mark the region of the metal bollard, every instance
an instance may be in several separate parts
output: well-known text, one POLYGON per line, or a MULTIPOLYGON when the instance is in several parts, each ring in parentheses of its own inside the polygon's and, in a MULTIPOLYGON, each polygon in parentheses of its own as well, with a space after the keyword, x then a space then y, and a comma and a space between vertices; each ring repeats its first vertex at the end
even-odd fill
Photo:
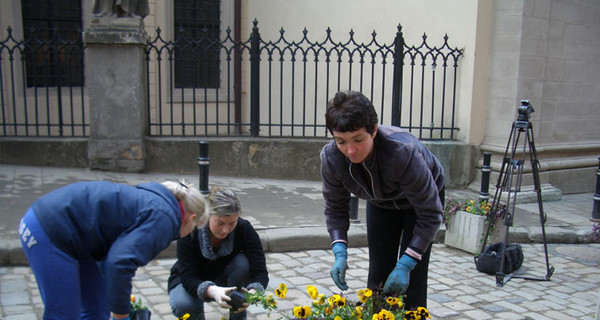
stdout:
POLYGON ((209 152, 209 143, 205 141, 199 141, 199 155, 198 159, 199 173, 199 189, 202 194, 206 194, 210 193, 209 186, 209 167, 210 163, 209 152))
POLYGON ((479 199, 481 201, 489 201, 489 186, 491 170, 491 160, 492 152, 484 152, 483 159, 483 165, 481 171, 482 172, 479 199))
POLYGON ((596 178, 597 176, 596 184, 595 193, 593 198, 594 202, 591 221, 596 222, 600 222, 600 158, 598 158, 599 160, 599 167, 597 171, 596 172, 596 178))
POLYGON ((359 223, 360 221, 358 218, 358 206, 359 198, 357 197, 353 194, 351 194, 350 205, 350 222, 353 223, 359 223))

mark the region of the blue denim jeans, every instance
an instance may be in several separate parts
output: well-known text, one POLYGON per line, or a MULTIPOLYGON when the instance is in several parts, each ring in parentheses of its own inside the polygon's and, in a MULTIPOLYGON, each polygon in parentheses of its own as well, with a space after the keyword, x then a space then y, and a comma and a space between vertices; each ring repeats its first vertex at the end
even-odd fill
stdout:
POLYGON ((101 270, 96 261, 79 261, 65 253, 52 244, 39 224, 34 212, 30 207, 20 224, 19 229, 20 238, 23 248, 37 282, 41 297, 45 307, 43 319, 48 320, 108 319, 110 315, 105 298, 105 285, 101 270))
MULTIPOLYGON (((173 314, 177 317, 181 317, 187 313, 191 314, 189 320, 205 320, 204 311, 204 301, 199 298, 196 294, 190 294, 180 283, 169 292, 169 299, 173 314)), ((216 285, 224 287, 230 287, 235 286, 239 289, 248 285, 250 280, 249 273, 250 269, 248 259, 243 253, 236 255, 229 265, 228 264, 217 279, 212 280, 216 285)), ((237 313, 230 313, 230 319, 241 320, 245 320, 247 316, 245 311, 237 313)))

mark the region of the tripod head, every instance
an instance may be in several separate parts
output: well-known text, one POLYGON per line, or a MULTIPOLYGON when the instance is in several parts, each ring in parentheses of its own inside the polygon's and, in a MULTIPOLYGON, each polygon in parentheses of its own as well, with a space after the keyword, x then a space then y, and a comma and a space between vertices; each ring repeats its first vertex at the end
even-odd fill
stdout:
POLYGON ((532 113, 535 111, 528 100, 521 100, 521 104, 518 108, 518 116, 517 120, 520 121, 529 121, 530 115, 532 113))
POLYGON ((519 129, 519 131, 523 131, 530 127, 531 125, 530 120, 529 122, 530 116, 530 114, 534 112, 533 108, 529 102, 529 100, 521 100, 521 104, 518 108, 518 116, 516 121, 514 121, 513 126, 514 127, 519 129))

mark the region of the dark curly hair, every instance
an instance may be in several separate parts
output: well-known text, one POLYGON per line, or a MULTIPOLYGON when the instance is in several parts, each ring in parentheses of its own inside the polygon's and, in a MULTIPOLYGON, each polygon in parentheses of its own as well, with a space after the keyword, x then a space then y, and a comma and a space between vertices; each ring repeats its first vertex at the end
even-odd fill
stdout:
POLYGON ((332 135, 334 130, 340 132, 350 132, 359 130, 364 127, 368 133, 372 134, 378 121, 378 117, 372 102, 361 93, 353 91, 347 91, 345 92, 338 92, 328 103, 325 116, 326 122, 326 126, 332 135))

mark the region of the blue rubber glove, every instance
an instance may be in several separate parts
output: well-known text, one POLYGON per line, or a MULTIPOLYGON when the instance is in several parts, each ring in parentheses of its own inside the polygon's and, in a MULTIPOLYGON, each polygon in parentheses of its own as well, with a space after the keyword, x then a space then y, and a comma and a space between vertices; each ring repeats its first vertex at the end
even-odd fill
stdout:
POLYGON ((383 292, 387 294, 404 294, 409 286, 410 276, 410 272, 414 269, 418 262, 413 258, 405 254, 398 260, 396 266, 388 277, 383 289, 383 292))
POLYGON ((342 290, 347 290, 348 288, 347 284, 345 280, 345 274, 348 267, 347 264, 347 247, 345 243, 338 242, 333 245, 332 250, 335 257, 335 261, 330 272, 331 277, 338 288, 342 290))

